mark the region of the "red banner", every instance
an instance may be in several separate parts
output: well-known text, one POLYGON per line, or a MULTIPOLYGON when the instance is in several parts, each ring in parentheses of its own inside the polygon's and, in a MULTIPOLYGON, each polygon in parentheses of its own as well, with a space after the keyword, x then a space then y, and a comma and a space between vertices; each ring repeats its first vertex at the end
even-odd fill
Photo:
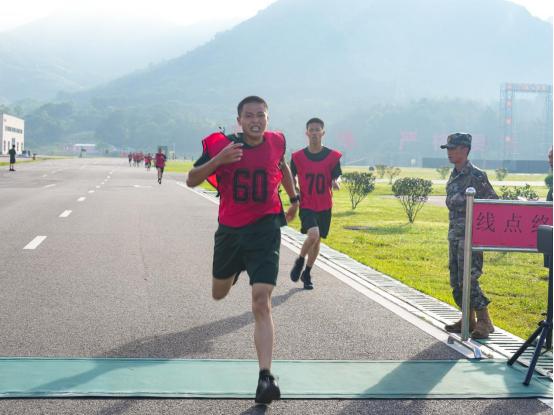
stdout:
POLYGON ((473 210, 472 245, 474 249, 479 247, 525 249, 537 249, 537 233, 539 225, 553 225, 553 212, 551 204, 540 204, 504 203, 480 203, 476 199, 473 210))

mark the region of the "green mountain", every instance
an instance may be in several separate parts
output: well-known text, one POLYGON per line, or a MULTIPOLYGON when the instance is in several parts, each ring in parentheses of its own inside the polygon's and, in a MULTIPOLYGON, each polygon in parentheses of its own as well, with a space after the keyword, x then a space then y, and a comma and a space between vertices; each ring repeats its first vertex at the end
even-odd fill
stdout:
MULTIPOLYGON (((37 142, 67 138, 68 134, 84 130, 91 131, 98 140, 118 145, 139 148, 164 143, 176 143, 181 153, 197 151, 200 137, 220 125, 233 130, 236 103, 246 95, 255 94, 265 97, 270 105, 270 120, 272 127, 286 131, 295 147, 303 143, 303 121, 314 115, 324 116, 335 136, 354 133, 344 126, 365 124, 356 121, 361 117, 379 123, 378 136, 366 136, 359 130, 353 152, 371 151, 375 144, 392 140, 396 152, 401 131, 418 130, 419 120, 407 114, 406 108, 417 114, 422 98, 445 105, 453 114, 434 115, 425 113, 423 119, 428 146, 433 134, 442 134, 451 129, 445 121, 457 116, 457 111, 469 112, 464 122, 456 122, 456 128, 478 128, 491 140, 498 134, 497 103, 500 85, 504 82, 552 83, 552 25, 531 16, 524 8, 503 0, 281 0, 227 32, 217 34, 213 40, 178 58, 79 94, 64 96, 65 103, 54 103, 29 115, 28 131, 37 142), (387 119, 387 112, 404 115, 411 121, 387 119), (53 125, 59 130, 55 135, 49 134, 49 128, 33 129, 39 125, 53 125), (60 110, 64 106, 63 121, 51 114, 60 110), (374 111, 384 112, 382 117, 375 117, 374 111)), ((430 112, 434 105, 424 105, 430 112)))

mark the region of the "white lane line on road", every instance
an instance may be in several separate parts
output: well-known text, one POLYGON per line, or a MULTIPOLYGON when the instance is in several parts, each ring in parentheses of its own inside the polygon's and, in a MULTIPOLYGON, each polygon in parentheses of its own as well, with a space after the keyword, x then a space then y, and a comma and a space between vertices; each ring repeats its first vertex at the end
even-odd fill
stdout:
POLYGON ((48 176, 46 175, 48 174, 43 174, 42 176, 43 178, 48 176))
POLYGON ((96 187, 95 185, 96 189, 97 189, 101 188, 100 187, 98 184, 96 187))
POLYGON ((44 188, 47 188, 56 186, 56 184, 48 184, 50 185, 45 185, 44 188))
POLYGON ((33 250, 37 248, 47 237, 48 236, 36 236, 31 242, 26 245, 23 249, 28 250, 33 250))
POLYGON ((91 194, 95 192, 94 190, 89 190, 88 193, 91 194))
POLYGON ((82 202, 87 198, 85 197, 81 197, 77 199, 77 202, 82 202))
POLYGON ((66 210, 60 214, 59 217, 62 218, 67 218, 72 212, 72 210, 66 210))

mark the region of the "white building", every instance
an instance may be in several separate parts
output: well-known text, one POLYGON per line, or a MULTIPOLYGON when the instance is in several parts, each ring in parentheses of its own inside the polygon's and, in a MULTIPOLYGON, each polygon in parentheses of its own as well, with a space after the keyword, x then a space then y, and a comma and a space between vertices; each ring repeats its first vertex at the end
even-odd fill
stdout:
POLYGON ((6 114, 1 114, 1 122, 0 139, 1 145, 0 154, 6 155, 14 144, 17 154, 21 154, 24 149, 24 120, 17 117, 6 114))

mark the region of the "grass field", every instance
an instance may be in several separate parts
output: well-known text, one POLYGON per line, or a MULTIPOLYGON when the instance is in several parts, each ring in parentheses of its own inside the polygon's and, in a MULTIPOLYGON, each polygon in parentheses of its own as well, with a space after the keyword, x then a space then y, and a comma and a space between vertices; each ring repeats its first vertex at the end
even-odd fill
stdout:
MULTIPOLYGON (((328 239, 324 241, 327 245, 422 292, 454 305, 449 284, 447 231, 448 227, 448 213, 447 208, 426 204, 418 215, 414 224, 409 224, 399 202, 391 196, 391 186, 385 183, 377 183, 376 188, 355 210, 351 211, 348 193, 345 189, 335 193, 332 225, 328 239), (364 230, 347 230, 347 226, 362 226, 364 230)), ((491 300, 490 311, 495 324, 525 339, 534 331, 546 308, 547 294, 547 271, 542 265, 542 256, 537 254, 509 253, 487 253, 485 255, 484 273, 480 279, 482 289, 491 300)), ((185 172, 192 163, 177 162, 172 171, 185 172)), ((422 177, 425 172, 429 178, 435 178, 432 172, 415 170, 413 176, 422 177)), ((298 218, 289 225, 299 230, 300 224, 298 218)))
MULTIPOLYGON (((442 179, 439 174, 435 169, 429 168, 405 167, 400 167, 401 171, 400 177, 416 177, 433 180, 440 180, 442 179)), ((545 161, 545 173, 539 174, 521 173, 509 173, 504 179, 504 181, 517 181, 540 182, 544 185, 544 178, 546 177, 548 168, 545 161)), ((369 171, 366 166, 346 166, 341 169, 345 172, 350 171, 369 171)), ((497 181, 496 175, 494 170, 485 170, 490 181, 497 181)), ((446 179, 448 179, 447 175, 446 179)))
MULTIPOLYGON (((38 162, 54 158, 55 157, 41 156, 40 157, 36 157, 36 160, 34 160, 26 158, 17 158, 16 161, 16 167, 18 164, 25 163, 29 163, 38 162)), ((9 166, 9 161, 0 161, 0 166, 9 166)))

